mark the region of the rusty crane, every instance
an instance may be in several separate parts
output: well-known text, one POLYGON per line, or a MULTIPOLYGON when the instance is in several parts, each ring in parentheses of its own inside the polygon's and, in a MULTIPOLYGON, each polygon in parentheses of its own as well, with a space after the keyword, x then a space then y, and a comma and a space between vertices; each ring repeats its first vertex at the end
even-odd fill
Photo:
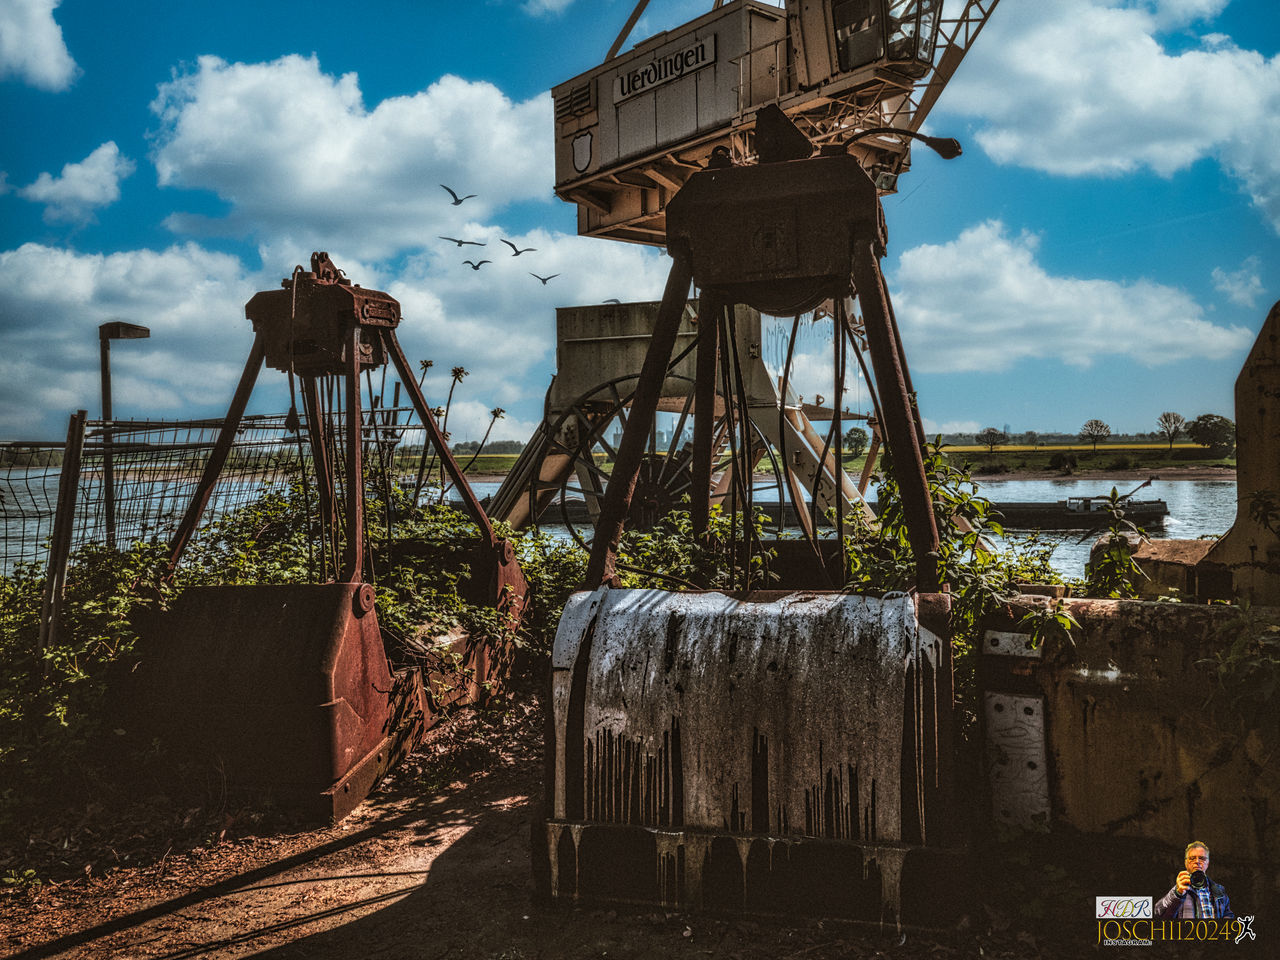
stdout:
MULTIPOLYGON (((905 356, 880 266, 888 238, 879 196, 894 190, 916 140, 947 156, 959 155, 957 142, 920 135, 920 125, 996 3, 954 3, 950 19, 936 0, 790 0, 783 6, 740 0, 617 54, 645 3, 640 3, 603 64, 556 87, 556 190, 577 208, 580 234, 665 246, 672 263, 664 295, 643 332, 643 360, 625 399, 626 425, 610 449, 584 587, 566 606, 553 652, 546 811, 534 868, 550 895, 565 899, 620 899, 717 910, 804 913, 877 921, 934 922, 960 862, 953 794, 950 605, 938 568, 938 531, 922 459, 923 433, 905 356), (664 469, 650 449, 655 417, 671 400, 672 374, 687 376, 692 438, 667 451, 667 476, 680 467, 695 537, 706 532, 710 508, 729 485, 735 510, 753 510, 751 478, 762 461, 775 463, 798 516, 828 504, 835 537, 803 524, 802 536, 744 545, 773 555, 775 582, 752 578, 750 563, 733 593, 621 589, 616 563, 621 532, 649 512, 634 506, 664 469), (874 377, 875 419, 890 451, 915 563, 914 588, 908 593, 864 597, 844 592, 844 519, 858 504, 824 459, 838 441, 845 376, 866 354, 874 377), (833 317, 834 431, 802 454, 806 430, 778 428, 805 411, 787 394, 787 368, 771 397, 750 389, 761 314, 800 322, 818 310, 833 317), (806 464, 803 484, 790 475, 806 464)), ((548 433, 541 469, 528 468, 530 515, 565 443, 548 433)), ((589 417, 573 427, 591 433, 589 417)))

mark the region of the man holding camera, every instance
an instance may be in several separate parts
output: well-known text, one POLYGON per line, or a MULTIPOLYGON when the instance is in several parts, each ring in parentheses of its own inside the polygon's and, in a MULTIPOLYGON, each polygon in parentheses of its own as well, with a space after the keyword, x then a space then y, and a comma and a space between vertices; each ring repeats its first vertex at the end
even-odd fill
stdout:
POLYGON ((1193 841, 1185 849, 1185 868, 1177 875, 1174 887, 1154 905, 1155 917, 1161 919, 1199 919, 1204 918, 1235 919, 1224 887, 1206 877, 1210 859, 1209 848, 1201 841, 1193 841))

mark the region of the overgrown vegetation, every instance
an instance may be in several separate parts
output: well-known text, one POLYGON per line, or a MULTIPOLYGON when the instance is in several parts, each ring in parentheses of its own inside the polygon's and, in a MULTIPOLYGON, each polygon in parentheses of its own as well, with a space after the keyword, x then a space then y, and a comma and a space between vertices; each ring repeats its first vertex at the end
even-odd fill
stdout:
POLYGON ((1208 702, 1225 729, 1239 736, 1246 736, 1252 732, 1258 733, 1271 751, 1280 746, 1280 712, 1276 708, 1275 698, 1280 686, 1280 624, 1273 614, 1268 616, 1249 606, 1242 606, 1238 616, 1223 626, 1216 638, 1221 646, 1213 658, 1202 662, 1212 668, 1215 682, 1208 702))
MULTIPOLYGON (((314 527, 305 520, 316 496, 297 485, 285 491, 266 491, 254 503, 215 520, 187 550, 171 584, 163 576, 168 549, 159 538, 118 551, 90 544, 71 558, 57 643, 41 651, 39 637, 44 572, 33 565, 20 566, 0 583, 0 832, 25 801, 58 785, 88 785, 109 765, 122 763, 119 747, 130 740, 105 701, 109 687, 133 662, 136 643, 135 619, 146 611, 165 607, 181 589, 196 585, 316 583, 322 561, 314 527)), ((409 491, 370 480, 366 498, 366 548, 371 561, 366 575, 377 588, 377 612, 388 655, 396 666, 436 657, 423 665, 438 673, 455 667, 450 655, 432 646, 432 639, 458 627, 479 643, 503 637, 520 661, 527 686, 547 659, 564 602, 583 580, 587 555, 575 544, 543 532, 497 531, 513 541, 530 591, 520 631, 508 639, 498 612, 483 599, 483 585, 472 581, 473 545, 479 542, 479 530, 466 516, 443 504, 413 505, 409 491)), ((619 558, 626 585, 729 586, 733 579, 732 528, 738 520, 714 511, 709 542, 694 543, 687 513, 673 514, 651 533, 627 533, 619 558)), ((755 558, 756 577, 762 577, 765 558, 755 558)), ((331 578, 334 557, 326 565, 331 578)))
POLYGON ((1085 568, 1084 593, 1088 596, 1115 599, 1129 599, 1138 596, 1137 583, 1146 576, 1131 556, 1135 542, 1145 537, 1145 532, 1125 517, 1123 500, 1114 486, 1108 495, 1106 508, 1111 518, 1105 534, 1094 547, 1085 568))
MULTIPOLYGON (((990 501, 979 494, 979 488, 966 470, 949 460, 939 439, 926 449, 924 462, 940 541, 939 562, 941 579, 950 585, 952 600, 951 624, 955 641, 957 680, 962 690, 972 690, 979 621, 998 606, 1019 596, 1019 583, 1062 584, 1063 580, 1050 563, 1053 545, 1036 536, 1004 540, 1004 546, 996 546, 1005 534, 990 501)), ((878 479, 877 494, 881 508, 877 526, 862 521, 846 540, 850 566, 848 587, 856 592, 874 594, 909 589, 915 577, 915 560, 910 547, 905 510, 890 466, 878 479)))
MULTIPOLYGON (((113 677, 129 667, 135 646, 134 617, 141 611, 165 606, 177 591, 191 585, 314 582, 319 561, 305 490, 265 492, 258 501, 215 522, 188 551, 172 585, 161 578, 166 551, 160 542, 143 542, 119 552, 95 544, 80 550, 71 563, 59 643, 44 651, 38 649, 43 571, 24 565, 0 581, 0 833, 8 832, 35 796, 90 794, 107 771, 119 776, 119 746, 127 740, 103 699, 113 677)), ((466 545, 479 533, 467 518, 446 505, 416 506, 407 491, 370 481, 367 502, 367 543, 388 655, 398 664, 422 649, 412 641, 459 626, 478 638, 494 637, 503 629, 496 612, 476 597, 466 545)), ((987 613, 1017 597, 1021 583, 1062 583, 1050 562, 1053 544, 1036 537, 1006 541, 992 507, 968 473, 937 444, 928 447, 925 465, 941 540, 939 559, 943 579, 951 585, 959 689, 972 692, 978 624, 987 613)), ((713 510, 710 538, 697 543, 686 511, 672 513, 652 532, 628 532, 618 558, 626 586, 729 588, 744 579, 733 543, 741 538, 743 519, 713 510)), ((576 544, 545 532, 504 532, 514 543, 531 592, 517 644, 528 677, 545 664, 564 602, 583 580, 587 556, 576 544)), ((906 515, 890 469, 877 478, 881 516, 876 526, 849 517, 847 586, 858 593, 877 594, 911 588, 916 569, 907 534, 906 515)), ((1240 630, 1214 662, 1222 703, 1231 705, 1247 728, 1266 727, 1280 667, 1280 626, 1263 623, 1240 630)), ((1111 491, 1112 527, 1074 591, 1092 596, 1131 597, 1140 573, 1130 557, 1129 539, 1140 532, 1123 518, 1123 502, 1111 491)), ((1035 612, 1026 622, 1035 638, 1075 628, 1060 602, 1035 612)), ((752 560, 751 581, 767 584, 769 555, 756 550, 752 560)), ((1269 525, 1277 515, 1274 498, 1259 501, 1256 512, 1269 525)), ((38 881, 19 870, 3 878, 10 887, 38 881)))

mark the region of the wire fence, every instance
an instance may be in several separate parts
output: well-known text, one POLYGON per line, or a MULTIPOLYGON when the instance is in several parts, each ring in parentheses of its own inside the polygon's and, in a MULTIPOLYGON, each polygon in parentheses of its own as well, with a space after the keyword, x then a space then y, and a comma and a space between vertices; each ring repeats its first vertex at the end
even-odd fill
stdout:
MULTIPOLYGON (((173 535, 196 494, 198 485, 224 424, 221 419, 168 421, 86 421, 71 511, 68 550, 71 554, 92 542, 126 548, 138 540, 166 541, 173 535)), ((60 487, 68 450, 66 442, 0 442, 0 575, 10 576, 19 564, 47 565, 61 492, 60 487)), ((253 503, 269 491, 284 489, 307 469, 309 482, 314 482, 310 453, 298 439, 307 437, 307 427, 283 414, 243 417, 192 540, 214 519, 253 503)), ((384 408, 366 412, 363 432, 368 457, 402 483, 431 489, 433 472, 422 456, 427 434, 408 408, 384 408)))

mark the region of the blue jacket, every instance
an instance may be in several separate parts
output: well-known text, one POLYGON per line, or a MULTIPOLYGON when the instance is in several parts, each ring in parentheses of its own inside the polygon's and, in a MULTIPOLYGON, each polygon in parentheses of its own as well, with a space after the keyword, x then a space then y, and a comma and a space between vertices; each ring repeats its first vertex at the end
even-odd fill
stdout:
MULTIPOLYGON (((1190 889, 1180 897, 1175 886, 1170 891, 1157 901, 1153 909, 1155 917, 1161 919, 1178 919, 1184 900, 1190 899, 1192 908, 1196 911, 1195 916, 1199 918, 1199 900, 1190 889)), ((1223 886, 1210 880, 1209 887, 1217 918, 1222 919, 1234 919, 1234 914, 1231 908, 1228 897, 1223 886)))

